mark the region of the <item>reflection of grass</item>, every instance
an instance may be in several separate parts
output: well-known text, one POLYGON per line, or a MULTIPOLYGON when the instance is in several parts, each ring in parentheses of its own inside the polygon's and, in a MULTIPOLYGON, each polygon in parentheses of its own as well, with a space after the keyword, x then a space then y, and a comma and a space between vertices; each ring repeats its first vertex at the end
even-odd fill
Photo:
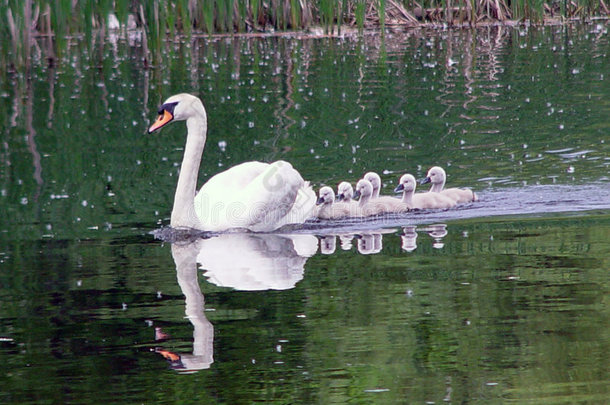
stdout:
POLYGON ((195 33, 226 33, 243 32, 256 33, 277 30, 301 30, 319 26, 327 33, 346 25, 360 28, 417 24, 417 18, 421 22, 443 22, 450 25, 477 24, 491 21, 520 20, 540 22, 549 17, 585 17, 597 14, 609 14, 609 9, 602 0, 427 0, 417 3, 412 0, 274 0, 266 2, 259 0, 212 0, 203 2, 194 0, 149 1, 135 0, 100 0, 96 1, 74 0, 12 0, 0 15, 0 66, 20 67, 28 64, 33 46, 32 37, 54 38, 54 46, 47 58, 53 59, 65 49, 70 37, 84 37, 86 44, 91 44, 97 35, 104 36, 108 30, 119 29, 124 34, 127 29, 142 30, 142 42, 147 59, 154 61, 160 57, 163 41, 179 34, 189 38, 195 33))

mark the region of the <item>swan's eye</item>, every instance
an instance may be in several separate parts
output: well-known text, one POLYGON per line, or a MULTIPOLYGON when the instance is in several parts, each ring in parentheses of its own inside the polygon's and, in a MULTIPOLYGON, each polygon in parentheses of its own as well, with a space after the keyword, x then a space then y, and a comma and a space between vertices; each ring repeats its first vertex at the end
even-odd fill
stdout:
POLYGON ((172 103, 166 103, 161 106, 159 112, 159 114, 162 114, 164 110, 168 112, 173 115, 175 115, 174 112, 174 110, 178 102, 174 102, 172 103))

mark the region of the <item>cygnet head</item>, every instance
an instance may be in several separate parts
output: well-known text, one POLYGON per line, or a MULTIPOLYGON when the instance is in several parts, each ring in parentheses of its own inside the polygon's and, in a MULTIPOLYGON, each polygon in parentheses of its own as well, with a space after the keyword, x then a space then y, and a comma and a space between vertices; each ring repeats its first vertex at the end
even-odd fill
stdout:
POLYGON ((353 197, 354 191, 352 186, 351 183, 344 181, 345 182, 341 182, 338 186, 337 192, 337 196, 336 196, 338 201, 342 201, 349 202, 353 197))
POLYGON ((433 166, 435 167, 430 168, 428 172, 426 177, 421 182, 421 184, 432 183, 433 185, 438 184, 444 184, 446 179, 446 174, 443 168, 437 166, 433 166))
POLYGON ((367 199, 371 197, 373 193, 373 187, 370 181, 369 181, 365 179, 360 179, 362 180, 359 180, 356 186, 356 190, 354 195, 354 199, 360 197, 361 201, 364 199, 367 199))
POLYGON ((398 186, 393 190, 397 193, 406 191, 407 192, 414 192, 416 188, 416 181, 414 176, 410 174, 405 174, 400 178, 398 186))
POLYGON ((377 173, 373 172, 368 172, 364 175, 363 179, 368 180, 371 184, 373 188, 373 192, 372 196, 373 198, 377 198, 379 196, 381 187, 381 181, 380 177, 377 173))
POLYGON ((331 187, 327 186, 325 186, 319 189, 319 197, 316 203, 317 205, 328 204, 332 204, 334 201, 335 197, 334 192, 331 187))
POLYGON ((177 121, 186 120, 192 117, 198 117, 203 119, 207 124, 207 121, 205 109, 201 101, 198 97, 185 93, 181 93, 170 97, 162 104, 158 111, 158 118, 149 129, 147 133, 151 133, 163 127, 173 121, 177 121))

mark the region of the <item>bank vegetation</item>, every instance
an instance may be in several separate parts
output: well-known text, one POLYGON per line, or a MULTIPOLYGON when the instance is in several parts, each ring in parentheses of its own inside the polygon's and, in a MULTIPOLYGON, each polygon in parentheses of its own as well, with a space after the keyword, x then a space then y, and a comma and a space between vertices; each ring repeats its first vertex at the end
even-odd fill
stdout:
POLYGON ((91 43, 95 36, 105 37, 109 32, 118 32, 124 36, 127 31, 137 32, 148 59, 154 59, 165 40, 179 36, 189 38, 194 35, 238 34, 243 35, 269 35, 292 30, 315 35, 341 35, 347 31, 362 31, 368 29, 407 29, 423 25, 446 27, 468 27, 486 24, 528 24, 567 23, 574 20, 585 20, 610 17, 610 11, 604 0, 290 0, 0 0, 3 6, 0 15, 1 68, 27 66, 37 41, 45 41, 45 56, 52 64, 66 47, 66 42, 74 38, 91 43))

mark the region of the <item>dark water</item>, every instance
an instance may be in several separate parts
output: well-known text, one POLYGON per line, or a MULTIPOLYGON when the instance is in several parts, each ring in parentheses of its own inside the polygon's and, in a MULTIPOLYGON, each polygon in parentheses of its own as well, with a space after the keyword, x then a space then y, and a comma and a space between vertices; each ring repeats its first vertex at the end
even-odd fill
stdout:
POLYGON ((610 105, 608 24, 603 22, 583 26, 404 33, 343 39, 219 38, 172 44, 160 67, 145 71, 140 62, 141 49, 124 41, 102 43, 91 53, 75 45, 56 68, 36 60, 31 76, 3 76, 1 85, 0 221, 0 352, 5 366, 0 374, 2 403, 516 403, 603 403, 608 397, 610 226, 610 105), (316 187, 357 180, 367 170, 379 171, 388 194, 404 171, 421 178, 432 164, 446 167, 449 185, 473 187, 481 201, 446 211, 417 212, 362 221, 312 222, 288 234, 226 234, 171 243, 157 239, 150 233, 167 225, 184 142, 185 126, 176 123, 158 134, 144 135, 160 104, 167 96, 184 90, 200 95, 208 110, 210 130, 199 181, 242 161, 287 159, 316 187))

